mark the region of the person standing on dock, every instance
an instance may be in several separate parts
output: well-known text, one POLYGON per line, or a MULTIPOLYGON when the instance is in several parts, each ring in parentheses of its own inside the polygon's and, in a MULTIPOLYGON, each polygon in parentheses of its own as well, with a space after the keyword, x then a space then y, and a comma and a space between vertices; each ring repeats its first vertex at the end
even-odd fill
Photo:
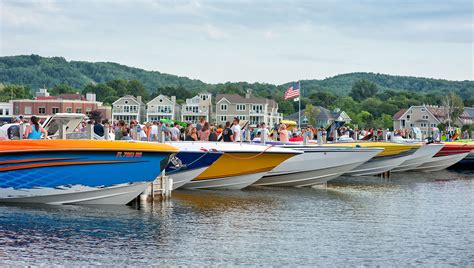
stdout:
POLYGON ((240 142, 241 140, 242 131, 239 122, 240 124, 240 122, 239 118, 235 117, 233 121, 232 131, 233 135, 233 141, 236 142, 240 142))
POLYGON ((230 123, 228 120, 225 125, 225 129, 222 132, 222 134, 219 140, 219 141, 223 140, 225 142, 233 142, 233 132, 231 128, 230 127, 230 123))

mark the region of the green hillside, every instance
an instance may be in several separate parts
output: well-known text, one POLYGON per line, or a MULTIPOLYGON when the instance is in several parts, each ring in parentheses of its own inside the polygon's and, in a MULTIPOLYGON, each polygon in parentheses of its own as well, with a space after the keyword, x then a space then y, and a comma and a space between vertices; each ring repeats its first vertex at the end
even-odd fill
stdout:
MULTIPOLYGON (((207 84, 201 81, 155 71, 149 71, 109 62, 101 62, 67 61, 61 57, 53 57, 49 58, 36 55, 24 55, 20 56, 12 56, 0 57, 0 83, 25 85, 33 89, 46 86, 50 88, 60 84, 65 84, 75 88, 81 89, 90 84, 103 83, 112 80, 138 80, 151 94, 159 88, 171 87, 178 88, 183 88, 193 93, 205 90, 213 93, 222 92, 229 92, 242 93, 248 88, 252 88, 256 95, 265 96, 271 96, 278 92, 283 92, 290 83, 278 86, 269 84, 239 82, 218 84, 207 84)), ((455 90, 462 98, 470 98, 474 96, 474 81, 452 81, 436 79, 369 73, 348 73, 320 80, 304 80, 300 82, 305 96, 310 96, 313 92, 328 91, 338 95, 345 95, 349 93, 354 82, 361 79, 365 79, 374 83, 382 90, 409 91, 420 93, 442 93, 448 90, 455 90)))

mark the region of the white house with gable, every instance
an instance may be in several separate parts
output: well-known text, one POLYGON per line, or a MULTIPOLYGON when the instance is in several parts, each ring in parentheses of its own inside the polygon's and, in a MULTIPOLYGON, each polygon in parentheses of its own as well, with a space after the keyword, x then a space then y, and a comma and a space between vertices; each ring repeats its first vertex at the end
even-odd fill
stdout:
POLYGON ((174 96, 169 97, 161 94, 156 97, 147 103, 146 108, 146 121, 149 122, 159 121, 161 119, 170 119, 174 120, 176 118, 175 114, 176 108, 176 97, 174 96))
POLYGON ((211 101, 212 94, 205 92, 197 95, 192 98, 186 100, 185 104, 182 105, 181 112, 181 121, 194 123, 195 125, 201 117, 204 117, 206 121, 210 121, 211 109, 212 106, 211 101))
POLYGON ((114 122, 120 120, 124 120, 128 125, 131 120, 136 120, 140 122, 140 123, 144 122, 145 118, 145 105, 142 101, 141 96, 135 97, 131 95, 127 95, 120 98, 112 104, 112 118, 114 122))

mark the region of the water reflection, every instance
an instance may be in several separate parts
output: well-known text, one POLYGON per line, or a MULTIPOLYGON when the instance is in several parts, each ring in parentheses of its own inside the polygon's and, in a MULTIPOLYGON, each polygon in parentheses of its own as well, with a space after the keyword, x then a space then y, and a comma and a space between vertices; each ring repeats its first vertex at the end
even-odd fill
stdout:
POLYGON ((31 264, 81 265, 104 264, 144 265, 148 264, 169 265, 194 265, 198 266, 226 264, 243 265, 345 265, 349 263, 375 265, 441 265, 451 263, 470 267, 474 258, 471 246, 474 242, 473 220, 474 182, 472 173, 464 174, 451 171, 436 173, 416 173, 394 174, 390 180, 382 180, 376 177, 341 178, 329 184, 327 189, 254 187, 241 191, 175 191, 168 202, 143 203, 136 207, 114 206, 50 206, 40 205, 0 206, 0 264, 26 265, 31 264))

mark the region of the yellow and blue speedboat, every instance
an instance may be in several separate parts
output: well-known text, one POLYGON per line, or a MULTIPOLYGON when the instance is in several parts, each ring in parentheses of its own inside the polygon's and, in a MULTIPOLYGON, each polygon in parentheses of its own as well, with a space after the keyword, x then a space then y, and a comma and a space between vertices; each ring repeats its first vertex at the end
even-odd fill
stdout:
MULTIPOLYGON (((224 152, 218 159, 203 172, 191 181, 185 184, 182 188, 193 189, 242 189, 256 182, 268 172, 286 160, 294 156, 302 153, 302 152, 290 149, 271 146, 254 145, 237 143, 215 142, 178 142, 185 145, 190 148, 194 147, 206 150, 224 152)), ((171 145, 178 144, 171 141, 171 145)))

